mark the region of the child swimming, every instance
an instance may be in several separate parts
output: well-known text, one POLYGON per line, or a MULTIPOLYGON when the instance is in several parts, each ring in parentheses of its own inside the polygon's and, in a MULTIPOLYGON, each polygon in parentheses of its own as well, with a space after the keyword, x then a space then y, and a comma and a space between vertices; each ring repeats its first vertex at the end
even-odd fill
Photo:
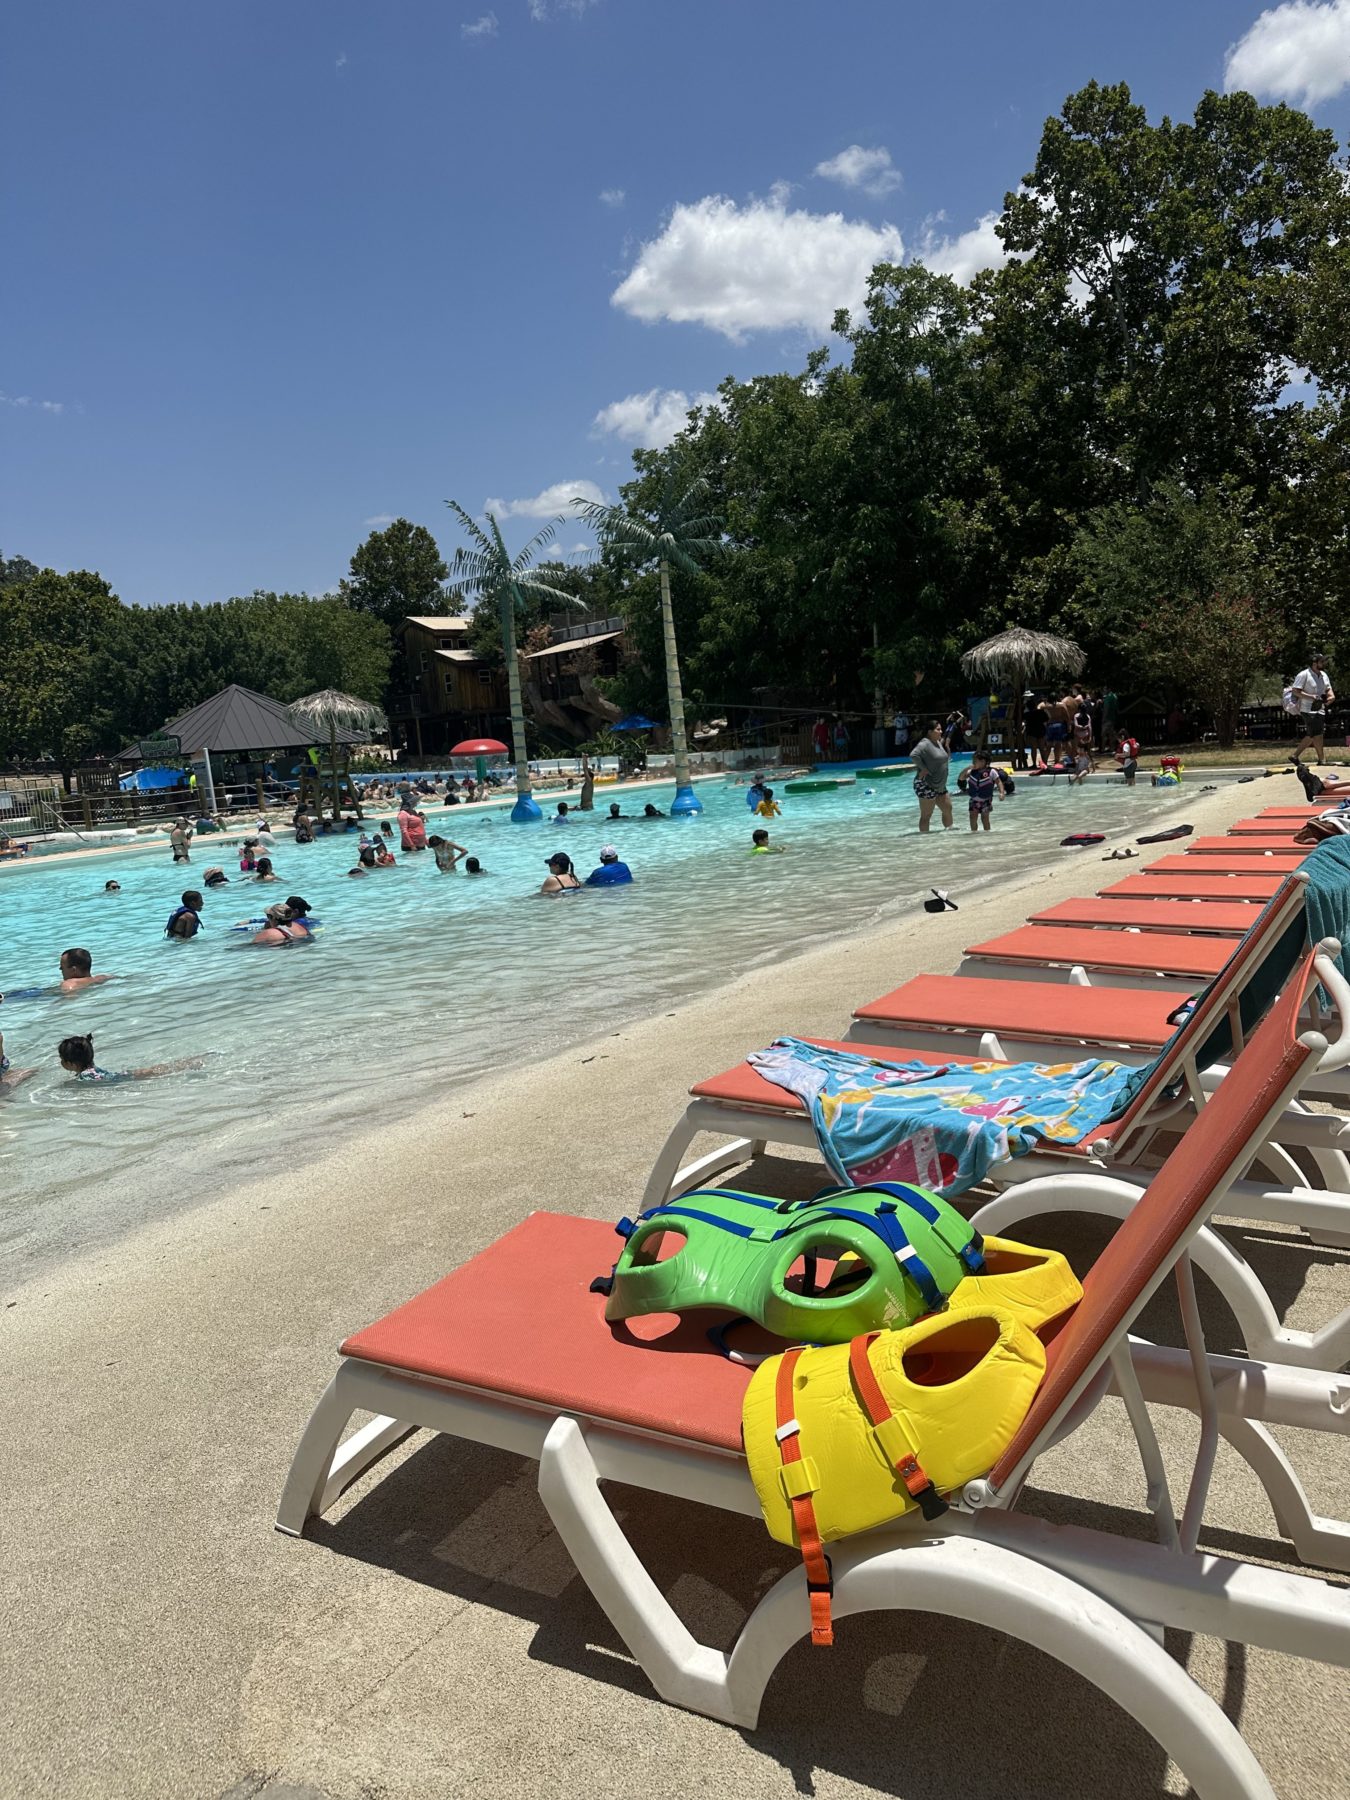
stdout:
POLYGON ((781 808, 775 800, 773 788, 765 786, 762 797, 754 810, 756 815, 769 819, 781 816, 781 808))
POLYGON ((752 833, 752 844, 751 855, 776 855, 785 853, 786 846, 780 845, 772 845, 769 841, 769 834, 766 828, 757 828, 752 833))
POLYGON ((103 1068, 95 1062, 92 1034, 64 1038, 58 1047, 58 1058, 63 1069, 79 1081, 113 1083, 144 1079, 203 1066, 204 1058, 200 1056, 182 1058, 166 1063, 131 1070, 113 1071, 103 1068))

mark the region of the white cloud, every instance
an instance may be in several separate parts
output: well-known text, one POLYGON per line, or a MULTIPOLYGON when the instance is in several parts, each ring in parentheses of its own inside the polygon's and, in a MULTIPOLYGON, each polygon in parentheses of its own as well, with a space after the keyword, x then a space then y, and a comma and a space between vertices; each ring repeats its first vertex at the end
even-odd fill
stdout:
POLYGON ((1228 91, 1241 89, 1310 107, 1331 98, 1350 85, 1350 0, 1288 0, 1263 12, 1240 40, 1229 48, 1225 64, 1225 86, 1228 91))
POLYGON ((496 12, 489 12, 480 16, 476 21, 461 24, 461 35, 463 39, 474 42, 497 36, 499 24, 496 12))
POLYGON ((601 409, 593 421, 593 435, 613 435, 622 441, 646 448, 659 449, 668 445, 685 426, 690 407, 715 405, 716 396, 707 392, 688 394, 681 390, 654 390, 632 394, 601 409))
POLYGON ((385 527, 395 522, 397 515, 381 513, 367 518, 363 522, 364 526, 375 528, 385 527))
POLYGON ((860 304, 871 268, 879 260, 900 261, 904 242, 897 228, 847 220, 839 213, 817 214, 787 208, 785 190, 777 189, 765 200, 753 200, 742 206, 723 196, 708 196, 691 204, 678 204, 659 236, 643 246, 631 271, 611 296, 611 303, 639 319, 700 323, 739 343, 749 331, 799 327, 814 331, 828 330, 835 309, 860 304))
POLYGON ((348 54, 344 51, 339 53, 335 60, 335 69, 340 70, 347 66, 348 62, 348 54))
POLYGON ((569 511, 571 501, 575 498, 602 503, 606 497, 602 489, 594 482, 584 479, 556 482, 534 496, 510 500, 489 497, 484 503, 484 511, 493 513, 499 520, 515 518, 544 520, 569 511))
POLYGON ((536 22, 545 22, 551 17, 565 14, 579 18, 599 2, 597 0, 527 0, 530 18, 536 22))
POLYGON ((626 197, 626 191, 622 188, 612 188, 601 191, 598 197, 605 206, 616 209, 621 208, 624 204, 626 197))
POLYGON ((1000 215, 996 210, 983 215, 974 227, 954 237, 926 239, 917 259, 935 273, 950 275, 960 284, 965 285, 982 269, 1001 267, 1009 256, 998 236, 996 228, 1000 215))
POLYGON ((873 196, 885 195, 901 185, 902 175, 894 168, 889 151, 883 147, 868 149, 854 143, 832 158, 815 165, 814 175, 836 182, 850 189, 859 189, 873 196))
POLYGON ((65 409, 65 402, 40 399, 27 395, 11 396, 0 392, 0 404, 13 408, 41 411, 50 414, 61 414, 65 409))

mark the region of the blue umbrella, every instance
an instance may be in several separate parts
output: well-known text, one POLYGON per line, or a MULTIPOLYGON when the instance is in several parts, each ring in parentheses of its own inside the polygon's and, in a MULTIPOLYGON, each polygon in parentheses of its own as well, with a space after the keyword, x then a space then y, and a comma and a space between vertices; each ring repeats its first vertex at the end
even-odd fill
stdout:
POLYGON ((627 716, 610 727, 614 733, 629 732, 640 732, 658 729, 658 723, 640 714, 627 716))

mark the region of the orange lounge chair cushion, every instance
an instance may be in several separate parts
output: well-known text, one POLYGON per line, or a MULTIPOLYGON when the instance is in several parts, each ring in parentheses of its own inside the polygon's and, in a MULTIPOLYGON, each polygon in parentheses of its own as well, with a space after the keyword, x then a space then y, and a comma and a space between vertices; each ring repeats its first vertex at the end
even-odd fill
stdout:
POLYGON ((1223 857, 1216 855, 1167 855, 1149 864, 1140 872, 1154 874, 1180 873, 1190 876, 1216 877, 1226 875, 1242 877, 1267 872, 1282 875, 1301 864, 1308 852, 1300 847, 1250 857, 1239 854, 1223 857))
POLYGON ((1074 1041, 1155 1051, 1165 1044, 1176 1028, 1167 1021, 1179 1002, 1175 991, 1117 988, 1105 993, 1068 984, 946 975, 921 975, 856 1010, 853 1016, 860 1021, 884 1022, 890 1030, 947 1028, 972 1033, 990 1031, 1053 1043, 1074 1041))
MULTIPOLYGON (((537 1211, 445 1278, 344 1342, 342 1355, 411 1374, 514 1399, 541 1410, 599 1418, 632 1429, 685 1439, 740 1454, 741 1404, 752 1371, 720 1355, 706 1337, 707 1317, 677 1321, 668 1315, 654 1315, 612 1326, 603 1322, 604 1296, 589 1293, 591 1280, 610 1271, 622 1242, 609 1223, 537 1211)), ((762 1334, 766 1350, 782 1346, 762 1334)))
POLYGON ((1210 899, 1223 902, 1264 903, 1277 892, 1282 878, 1278 873, 1255 875, 1164 874, 1158 875, 1145 872, 1125 878, 1098 891, 1101 898, 1114 900, 1145 899, 1210 899))
POLYGON ((1259 854, 1267 850, 1301 857, 1307 854, 1306 849, 1293 844, 1293 830, 1286 832, 1261 833, 1245 836, 1230 834, 1222 836, 1192 838, 1187 846, 1187 854, 1234 856, 1238 855, 1259 854))
POLYGON ((1060 964, 1131 973, 1165 972, 1204 981, 1219 973, 1234 950, 1232 940, 1154 932, 1137 934, 1119 932, 1030 925, 965 949, 966 957, 1031 965, 1060 964))
POLYGON ((1229 904, 1191 900, 1187 898, 1143 900, 1113 899, 1079 899, 1065 900, 1034 915, 1029 922, 1035 925, 1119 929, 1134 927, 1148 931, 1215 933, 1227 937, 1241 937, 1256 919, 1249 905, 1239 901, 1229 904))

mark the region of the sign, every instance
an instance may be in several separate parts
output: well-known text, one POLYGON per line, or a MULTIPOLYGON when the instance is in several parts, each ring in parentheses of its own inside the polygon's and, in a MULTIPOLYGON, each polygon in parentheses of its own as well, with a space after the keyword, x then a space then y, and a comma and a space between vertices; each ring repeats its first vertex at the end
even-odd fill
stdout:
POLYGON ((138 742, 137 748, 143 762, 148 766, 181 761, 182 755, 180 739, 164 732, 138 742))

